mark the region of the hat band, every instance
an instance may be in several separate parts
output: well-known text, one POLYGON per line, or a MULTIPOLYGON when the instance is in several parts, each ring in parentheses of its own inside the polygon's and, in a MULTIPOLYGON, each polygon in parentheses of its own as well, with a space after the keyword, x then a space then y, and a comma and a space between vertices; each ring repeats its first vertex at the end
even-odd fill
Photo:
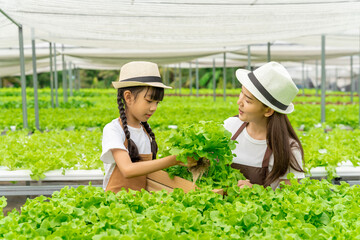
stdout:
POLYGON ((123 82, 129 82, 127 81, 136 82, 141 82, 145 83, 150 82, 157 82, 162 83, 161 78, 156 76, 147 76, 145 77, 137 77, 124 80, 120 81, 123 82))
POLYGON ((286 110, 288 107, 288 105, 285 105, 280 102, 273 97, 264 87, 259 81, 253 73, 254 72, 250 72, 248 75, 250 79, 259 92, 272 104, 276 107, 282 110, 286 110))

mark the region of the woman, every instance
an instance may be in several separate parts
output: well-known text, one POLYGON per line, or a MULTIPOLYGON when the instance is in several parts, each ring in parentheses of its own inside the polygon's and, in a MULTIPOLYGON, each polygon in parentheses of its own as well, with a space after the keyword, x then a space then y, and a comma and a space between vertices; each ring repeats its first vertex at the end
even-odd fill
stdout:
POLYGON ((236 72, 236 76, 242 85, 242 90, 238 99, 239 111, 239 115, 226 119, 223 126, 233 134, 232 139, 237 141, 236 149, 232 152, 238 156, 233 159, 232 167, 238 169, 243 173, 247 180, 241 180, 237 183, 240 188, 257 184, 265 186, 270 186, 274 189, 278 187, 282 180, 287 184, 291 183, 287 178, 287 174, 290 172, 294 173, 295 178, 304 178, 304 172, 302 168, 303 156, 303 148, 295 132, 288 119, 287 114, 293 112, 295 106, 291 103, 298 91, 289 74, 285 68, 280 64, 276 62, 270 62, 262 66, 251 72, 239 68, 236 72))

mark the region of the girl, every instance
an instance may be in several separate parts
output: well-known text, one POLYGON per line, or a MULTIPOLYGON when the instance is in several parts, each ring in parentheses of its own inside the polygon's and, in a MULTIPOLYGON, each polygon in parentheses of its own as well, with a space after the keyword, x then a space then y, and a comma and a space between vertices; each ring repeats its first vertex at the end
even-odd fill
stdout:
MULTIPOLYGON (((126 64, 121 68, 119 81, 111 83, 118 91, 117 101, 120 117, 107 124, 103 129, 102 152, 100 159, 104 162, 105 172, 103 187, 106 191, 109 190, 116 193, 123 188, 127 189, 140 190, 146 188, 146 174, 153 172, 175 165, 182 163, 176 160, 176 156, 170 156, 152 161, 149 160, 155 159, 158 149, 154 134, 151 129, 147 121, 156 110, 159 102, 162 101, 164 94, 164 88, 172 88, 162 84, 157 64, 149 62, 131 62, 126 64)), ((189 160, 189 166, 196 165, 196 163, 189 160)))
POLYGON ((302 168, 303 155, 303 148, 295 132, 288 119, 287 114, 291 113, 294 109, 294 105, 291 103, 298 91, 289 74, 283 66, 276 62, 270 62, 262 66, 251 72, 239 69, 236 72, 236 76, 242 85, 242 89, 237 103, 239 106, 239 116, 231 117, 224 121, 224 127, 233 134, 232 139, 237 141, 236 149, 232 152, 238 156, 233 159, 232 167, 238 169, 243 173, 247 180, 240 180, 237 185, 242 188, 246 185, 250 187, 254 184, 266 186, 270 186, 274 189, 279 186, 280 181, 284 181, 287 185, 291 182, 287 179, 287 173, 293 172, 296 178, 304 178, 304 172, 302 168))

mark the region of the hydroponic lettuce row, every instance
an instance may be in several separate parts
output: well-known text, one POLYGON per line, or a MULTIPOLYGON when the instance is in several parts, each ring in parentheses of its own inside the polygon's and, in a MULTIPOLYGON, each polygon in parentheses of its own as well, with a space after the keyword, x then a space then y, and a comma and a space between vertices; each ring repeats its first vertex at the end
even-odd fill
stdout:
POLYGON ((35 180, 39 180, 44 178, 47 171, 60 169, 64 172, 68 169, 74 170, 83 169, 89 170, 103 168, 103 164, 99 159, 101 152, 101 132, 99 128, 92 129, 92 131, 83 128, 81 129, 72 131, 58 130, 53 130, 49 132, 44 132, 36 131, 30 135, 27 130, 15 131, 10 131, 5 135, 0 137, 0 166, 5 166, 12 170, 26 169, 31 171, 31 178, 35 180))
MULTIPOLYGON (((29 169, 32 173, 32 179, 43 179, 45 171, 60 169, 64 170, 69 169, 96 169, 103 168, 103 164, 99 159, 101 152, 101 135, 102 133, 100 128, 92 128, 92 132, 85 128, 80 128, 72 131, 58 130, 52 130, 48 132, 43 132, 35 131, 31 136, 27 130, 15 131, 7 131, 5 135, 0 135, 0 166, 7 167, 12 170, 29 169)), ((325 133, 323 128, 318 128, 303 132, 297 131, 305 152, 305 168, 308 172, 313 168, 320 166, 324 166, 328 173, 329 179, 336 177, 335 168, 343 161, 351 161, 354 166, 358 166, 360 162, 360 130, 358 129, 351 131, 336 128, 329 132, 325 133)), ((156 139, 158 143, 159 149, 158 157, 164 157, 166 148, 165 140, 173 133, 174 135, 177 131, 173 129, 172 130, 160 131, 155 127, 156 139)), ((174 175, 181 175, 182 177, 192 181, 192 175, 183 167, 177 166, 167 170, 174 175)), ((225 168, 228 173, 222 173, 220 168, 213 173, 226 175, 237 174, 230 169, 225 168)), ((201 185, 206 180, 203 184, 217 185, 210 179, 202 179, 196 183, 201 185)), ((223 179, 223 177, 214 177, 217 179, 223 179)))
MULTIPOLYGON (((40 127, 42 130, 49 129, 61 129, 72 126, 76 128, 97 126, 102 127, 118 115, 118 111, 116 101, 116 91, 113 89, 83 89, 73 92, 74 97, 69 97, 69 102, 73 101, 73 104, 63 104, 63 99, 59 98, 60 108, 51 109, 47 107, 51 106, 50 95, 50 89, 39 89, 39 99, 45 104, 39 109, 40 115, 40 127)), ((212 97, 171 97, 165 96, 157 111, 149 121, 152 127, 157 129, 166 130, 168 125, 185 125, 203 120, 213 120, 219 122, 237 113, 236 97, 227 97, 225 101, 218 101, 214 102, 212 97)), ((18 129, 22 127, 22 112, 19 103, 21 103, 21 89, 0 89, 0 107, 2 115, 0 119, 0 130, 16 126, 18 129), (7 109, 6 106, 10 107, 15 101, 17 105, 7 109)), ((323 125, 328 125, 333 128, 337 125, 341 124, 348 125, 354 128, 358 128, 358 107, 355 103, 351 105, 326 105, 326 123, 323 125)), ((319 106, 308 104, 296 104, 294 112, 288 116, 293 126, 297 128, 303 125, 306 131, 312 128, 321 121, 321 110, 319 106)), ((29 126, 30 129, 35 129, 34 112, 30 108, 28 112, 29 126)), ((303 97, 300 95, 293 101, 320 101, 320 97, 303 97)), ((29 105, 33 100, 34 91, 28 87, 27 93, 29 105)), ((334 94, 343 94, 339 96, 333 101, 347 101, 343 93, 337 92, 334 94)), ((240 94, 240 89, 228 89, 226 93, 236 94, 240 94)), ((213 93, 207 89, 200 89, 200 93, 213 93)), ((310 93, 314 95, 316 91, 306 90, 306 93, 310 93)), ((62 92, 60 88, 58 95, 62 96, 62 92)), ((190 90, 182 89, 185 94, 190 90)), ((165 93, 172 93, 168 89, 165 93)), ((223 93, 220 89, 219 93, 223 93)), ((354 98, 354 102, 358 101, 354 98)))
MULTIPOLYGON (((116 91, 112 89, 81 89, 81 91, 74 91, 74 98, 80 102, 91 102, 91 107, 86 108, 76 105, 71 108, 39 108, 40 128, 44 133, 36 132, 30 137, 27 132, 35 130, 35 119, 33 109, 28 109, 28 130, 12 132, 9 127, 16 126, 17 131, 22 128, 22 108, 8 108, 1 107, 0 130, 7 130, 5 134, 0 136, 0 166, 6 166, 12 170, 23 169, 31 169, 33 179, 40 179, 44 177, 44 172, 57 169, 101 169, 103 165, 99 158, 101 151, 101 129, 109 122, 119 115, 116 103, 116 91), (87 128, 95 129, 99 128, 92 132, 85 132, 87 128), (74 129, 74 131, 61 132, 65 129, 74 129)), ((320 124, 320 107, 307 104, 301 105, 297 104, 293 113, 288 116, 294 128, 301 128, 305 131, 296 131, 304 147, 305 157, 305 167, 308 171, 312 168, 319 166, 325 166, 331 178, 335 176, 335 168, 343 161, 350 160, 355 166, 360 164, 360 132, 358 128, 359 117, 357 105, 336 106, 326 106, 326 123, 320 124), (356 129, 352 131, 343 130, 338 124, 351 126, 356 129), (334 128, 331 132, 323 132, 327 126, 334 128)), ((159 157, 164 156, 164 143, 170 134, 168 125, 176 125, 179 129, 202 120, 211 120, 221 124, 227 117, 235 115, 237 107, 235 97, 229 97, 224 101, 213 102, 212 97, 165 97, 155 114, 150 118, 149 122, 156 136, 159 148, 159 157)), ((21 104, 21 89, 9 89, 1 88, 0 93, 0 101, 4 103, 15 101, 21 104)), ((50 89, 39 89, 39 97, 50 104, 50 89)), ((180 167, 169 171, 180 171, 184 176, 189 173, 180 167)), ((34 93, 33 89, 28 88, 27 93, 30 101, 34 93)), ((199 93, 212 93, 206 89, 201 89, 199 93)), ((305 93, 315 94, 315 90, 305 90, 305 93)), ((232 93, 240 92, 239 88, 227 92, 232 93)), ((190 90, 182 89, 184 93, 190 90)), ((333 94, 343 94, 338 91, 333 94)), ((62 95, 61 88, 58 95, 62 95)), ((191 174, 188 179, 192 181, 191 174)), ((340 101, 344 96, 339 96, 340 101)), ((59 98, 60 104, 63 98, 59 98)), ((298 98, 305 98, 299 95, 298 98)), ((201 184, 198 180, 197 184, 201 184)))
POLYGON ((359 216, 360 212, 360 189, 357 185, 350 188, 348 184, 332 185, 325 181, 305 179, 298 183, 294 180, 291 186, 286 185, 276 191, 256 185, 252 188, 231 188, 225 197, 205 189, 190 192, 185 194, 181 189, 177 189, 171 194, 164 191, 149 193, 145 191, 137 192, 120 191, 117 195, 111 192, 105 192, 100 188, 82 186, 76 189, 64 187, 60 192, 55 192, 50 198, 42 196, 28 201, 22 208, 20 213, 14 210, 7 216, 0 219, 0 239, 7 239, 157 239, 293 239, 358 239, 360 232, 359 216))

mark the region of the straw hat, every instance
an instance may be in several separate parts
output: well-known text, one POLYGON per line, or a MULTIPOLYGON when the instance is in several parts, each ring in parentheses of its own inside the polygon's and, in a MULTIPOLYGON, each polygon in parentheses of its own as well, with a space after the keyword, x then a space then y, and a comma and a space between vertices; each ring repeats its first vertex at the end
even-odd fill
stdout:
POLYGON ((140 86, 149 86, 163 88, 171 88, 171 87, 164 85, 162 82, 158 67, 156 63, 141 61, 134 61, 125 64, 121 67, 119 81, 115 82, 111 82, 114 88, 120 88, 140 86))
POLYGON ((236 72, 236 76, 242 85, 253 94, 256 98, 267 106, 273 109, 277 112, 285 114, 291 113, 294 109, 293 100, 299 91, 286 69, 280 64, 276 62, 270 62, 263 65, 252 72, 242 69, 238 69, 236 72))

